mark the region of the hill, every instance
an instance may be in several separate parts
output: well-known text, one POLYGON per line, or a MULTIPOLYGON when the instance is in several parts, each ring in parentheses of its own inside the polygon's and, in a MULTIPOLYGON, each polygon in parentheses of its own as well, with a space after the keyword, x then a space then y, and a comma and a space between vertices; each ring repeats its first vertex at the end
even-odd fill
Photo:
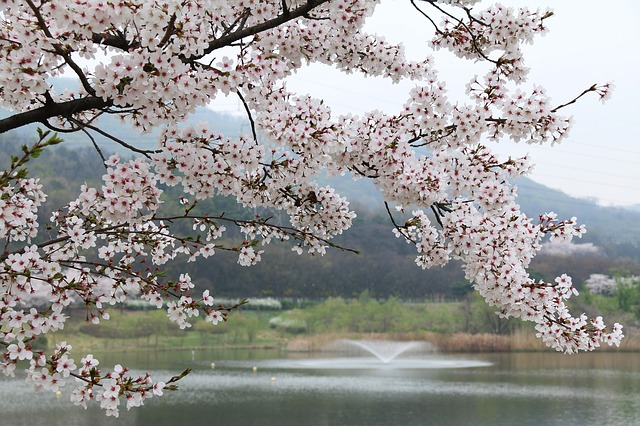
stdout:
MULTIPOLYGON (((591 200, 572 197, 559 190, 547 187, 523 176, 513 183, 518 187, 518 202, 525 213, 531 217, 536 218, 539 214, 552 211, 562 218, 570 218, 574 216, 578 217, 578 222, 587 226, 587 234, 583 237, 582 241, 601 246, 616 245, 627 245, 640 247, 640 210, 617 207, 604 207, 591 200)), ((382 209, 383 202, 382 198, 372 182, 364 180, 353 181, 349 176, 340 176, 325 180, 350 200, 352 204, 360 208, 366 207, 366 211, 382 209)))
MULTIPOLYGON (((444 268, 424 271, 414 265, 415 249, 393 236, 382 198, 370 180, 353 181, 350 176, 319 179, 333 186, 350 200, 358 215, 352 229, 340 237, 337 243, 361 251, 360 256, 333 250, 320 259, 292 254, 289 245, 273 244, 263 255, 263 262, 252 268, 237 266, 235 255, 221 252, 204 262, 178 264, 172 270, 189 272, 197 280, 220 296, 239 297, 254 295, 318 298, 333 296, 353 297, 364 291, 381 298, 392 296, 409 299, 439 296, 454 297, 470 290, 459 267, 453 263, 444 268)), ((555 211, 561 217, 577 216, 580 223, 587 224, 588 232, 581 242, 591 242, 601 250, 590 257, 559 258, 546 255, 537 257, 530 271, 549 280, 564 272, 572 273, 578 286, 591 273, 609 273, 614 270, 637 270, 640 259, 640 210, 598 206, 593 200, 577 199, 523 177, 516 183, 519 189, 518 201, 525 212, 534 218, 542 212, 555 211)), ((70 199, 83 181, 96 182, 103 170, 98 157, 92 149, 80 149, 91 145, 84 134, 63 134, 66 141, 60 147, 45 153, 31 167, 32 174, 41 177, 49 194, 48 208, 55 208, 70 199)), ((231 137, 248 130, 246 120, 201 108, 186 124, 204 121, 231 137)), ((155 134, 137 135, 115 117, 102 117, 100 125, 104 130, 139 147, 154 148, 155 134)), ((10 152, 18 148, 15 139, 24 140, 32 137, 35 129, 22 129, 10 135, 0 135, 0 166, 10 152)), ((214 199, 205 206, 213 212, 224 211, 230 214, 235 208, 231 200, 214 199)), ((119 151, 120 147, 112 141, 98 137, 103 152, 119 151)))

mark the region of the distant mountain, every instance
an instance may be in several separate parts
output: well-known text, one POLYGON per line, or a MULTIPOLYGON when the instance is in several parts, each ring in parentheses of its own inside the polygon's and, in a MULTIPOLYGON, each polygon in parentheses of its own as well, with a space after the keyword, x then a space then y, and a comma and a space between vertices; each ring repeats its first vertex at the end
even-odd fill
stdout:
MULTIPOLYGON (((558 218, 567 219, 576 216, 579 224, 585 224, 587 228, 587 233, 580 242, 591 242, 599 246, 622 245, 628 246, 627 252, 632 251, 634 246, 637 252, 633 257, 640 257, 640 209, 634 209, 618 207, 602 207, 592 200, 572 197, 558 190, 550 188, 526 178, 520 178, 514 183, 518 188, 518 195, 517 202, 521 205, 521 210, 531 217, 537 218, 539 214, 552 211, 558 214, 558 218)), ((370 209, 381 209, 383 205, 383 200, 373 183, 367 180, 352 181, 349 176, 334 177, 326 181, 336 188, 338 192, 347 197, 354 206, 361 208, 366 206, 370 209)))
POLYGON ((523 211, 531 216, 546 212, 553 211, 563 218, 577 217, 579 223, 587 225, 587 233, 582 240, 599 245, 623 245, 640 246, 640 210, 618 207, 605 207, 597 205, 593 200, 572 197, 558 190, 552 189, 524 177, 516 182, 519 196, 518 201, 523 211))

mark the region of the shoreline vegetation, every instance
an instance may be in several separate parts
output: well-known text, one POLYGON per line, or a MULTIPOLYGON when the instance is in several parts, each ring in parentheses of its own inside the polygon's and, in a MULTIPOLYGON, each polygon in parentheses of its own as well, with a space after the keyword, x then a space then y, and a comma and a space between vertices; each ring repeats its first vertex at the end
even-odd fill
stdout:
MULTIPOLYGON (((510 352, 554 352, 527 330, 519 330, 508 335, 456 333, 452 335, 428 333, 401 335, 383 333, 367 334, 325 334, 302 337, 267 338, 252 342, 226 342, 219 344, 213 340, 208 344, 198 344, 180 343, 184 340, 177 338, 162 338, 158 344, 145 344, 145 339, 133 338, 92 338, 75 342, 73 346, 75 353, 91 353, 95 352, 106 353, 156 351, 193 351, 218 349, 223 350, 259 350, 272 349, 294 353, 318 353, 332 351, 328 348, 331 343, 341 339, 366 340, 416 341, 428 343, 434 347, 434 351, 446 353, 487 353, 510 352)), ((640 334, 635 328, 632 332, 635 338, 622 343, 619 348, 604 345, 596 351, 625 352, 640 352, 640 334)))
MULTIPOLYGON (((250 309, 242 309, 231 314, 228 321, 214 326, 200 318, 194 318, 192 328, 181 330, 167 320, 165 311, 136 306, 112 311, 110 320, 96 325, 86 320, 86 310, 72 307, 67 313, 70 317, 64 329, 53 334, 45 341, 38 341, 36 345, 50 348, 63 341, 73 342, 73 353, 105 353, 145 351, 173 351, 274 349, 289 352, 319 352, 330 350, 330 343, 340 339, 414 341, 426 342, 439 352, 454 353, 472 353, 550 351, 536 336, 532 326, 517 319, 504 320, 497 317, 492 309, 473 296, 460 301, 404 303, 392 298, 381 302, 364 294, 357 299, 332 298, 321 302, 280 303, 274 299, 252 304, 250 309)), ((625 324, 625 338, 619 348, 602 345, 599 351, 640 351, 640 331, 629 314, 619 313, 625 324)))

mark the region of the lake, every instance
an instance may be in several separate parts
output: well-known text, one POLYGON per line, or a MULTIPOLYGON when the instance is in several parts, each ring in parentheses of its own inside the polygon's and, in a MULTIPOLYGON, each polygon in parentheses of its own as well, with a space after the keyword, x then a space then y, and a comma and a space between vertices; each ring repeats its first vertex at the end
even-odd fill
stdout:
POLYGON ((181 390, 147 401, 144 407, 129 411, 122 409, 120 419, 106 418, 96 406, 85 410, 71 405, 66 392, 58 398, 50 393, 33 392, 18 379, 0 379, 0 424, 4 426, 29 426, 45 424, 53 426, 151 425, 158 426, 227 424, 232 425, 506 425, 558 425, 571 426, 640 425, 640 353, 593 353, 570 356, 555 353, 459 354, 417 353, 402 355, 386 364, 366 354, 328 354, 304 355, 265 351, 200 352, 176 351, 111 355, 100 358, 102 366, 111 366, 118 362, 138 368, 149 366, 158 379, 164 379, 191 366, 195 370, 180 383, 181 390))

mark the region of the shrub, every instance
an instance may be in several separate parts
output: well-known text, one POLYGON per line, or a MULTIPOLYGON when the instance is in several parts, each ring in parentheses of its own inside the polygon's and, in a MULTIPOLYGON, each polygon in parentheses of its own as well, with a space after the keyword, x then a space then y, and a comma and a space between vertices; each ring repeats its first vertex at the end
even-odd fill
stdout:
POLYGON ((283 332, 294 334, 299 334, 307 332, 308 327, 306 322, 302 320, 294 319, 283 318, 282 316, 272 318, 269 322, 269 327, 278 331, 283 332))

